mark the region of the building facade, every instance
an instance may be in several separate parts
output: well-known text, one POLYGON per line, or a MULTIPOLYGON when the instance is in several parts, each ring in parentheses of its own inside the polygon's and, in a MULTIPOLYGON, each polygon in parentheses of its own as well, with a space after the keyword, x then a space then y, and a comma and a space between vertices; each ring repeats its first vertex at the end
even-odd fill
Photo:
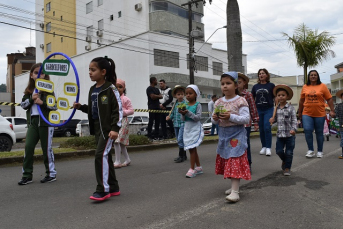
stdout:
MULTIPOLYGON (((15 102, 15 95, 18 91, 20 95, 24 91, 16 87, 15 80, 15 76, 30 71, 32 65, 35 64, 36 60, 36 48, 34 47, 26 47, 26 51, 22 53, 15 53, 7 54, 7 72, 6 79, 7 93, 10 93, 10 100, 7 102, 15 102), (19 89, 19 91, 17 90, 15 89, 19 89)), ((15 116, 15 109, 16 108, 12 107, 10 108, 11 112, 11 116, 15 116)), ((27 82, 29 80, 26 80, 26 84, 27 82)))
POLYGON ((336 96, 336 92, 342 89, 343 89, 343 62, 334 66, 336 69, 336 73, 331 75, 330 74, 331 88, 331 95, 332 93, 334 103, 340 103, 342 102, 341 98, 337 98, 336 96))
MULTIPOLYGON (((134 108, 147 108, 147 102, 146 89, 149 85, 149 78, 155 76, 158 80, 164 79, 170 88, 180 84, 186 86, 190 83, 188 64, 188 14, 186 9, 180 6, 188 0, 157 1, 147 0, 132 0, 128 1, 116 0, 94 0, 86 2, 75 1, 76 29, 76 54, 71 57, 78 71, 80 79, 81 103, 86 103, 89 88, 94 84, 88 77, 88 65, 93 58, 101 56, 108 56, 116 62, 116 72, 118 77, 126 81, 127 95, 132 101, 134 108)), ((207 104, 213 94, 221 95, 219 78, 223 71, 228 71, 227 54, 225 50, 214 49, 210 43, 203 44, 203 38, 194 40, 196 65, 195 82, 199 87, 202 93, 200 101, 203 105, 203 110, 207 111, 207 104)), ((194 8, 195 12, 193 18, 193 29, 204 31, 204 25, 201 21, 203 14, 202 4, 199 4, 199 8, 194 8)), ((37 53, 37 61, 43 61, 46 56, 40 49, 39 59, 37 53)), ((247 70, 247 56, 243 55, 243 68, 247 70)), ((44 2, 50 2, 50 11, 54 11, 54 0, 44 2)), ((42 37, 36 39, 38 43, 47 44, 42 37)), ((77 112, 76 117, 85 119, 86 116, 77 112)), ((26 76, 20 75, 16 81, 20 84, 20 78, 26 76)), ((35 36, 43 36, 38 31, 35 36)), ((54 47, 53 40, 50 46, 54 47)))

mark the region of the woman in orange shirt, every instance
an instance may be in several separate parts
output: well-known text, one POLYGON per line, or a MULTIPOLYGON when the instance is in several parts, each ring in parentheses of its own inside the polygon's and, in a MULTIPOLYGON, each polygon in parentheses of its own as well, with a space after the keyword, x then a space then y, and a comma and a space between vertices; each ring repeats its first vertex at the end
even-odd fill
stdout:
POLYGON ((315 156, 313 142, 313 130, 315 130, 316 137, 318 150, 317 153, 317 157, 320 158, 323 156, 323 147, 324 139, 323 132, 324 124, 326 116, 325 107, 325 99, 331 109, 330 113, 331 117, 335 117, 334 107, 333 102, 332 96, 326 85, 320 81, 319 73, 315 70, 311 70, 308 74, 308 79, 307 84, 303 86, 301 93, 301 97, 299 103, 299 116, 302 120, 303 125, 307 144, 308 146, 308 150, 305 157, 311 158, 315 156))

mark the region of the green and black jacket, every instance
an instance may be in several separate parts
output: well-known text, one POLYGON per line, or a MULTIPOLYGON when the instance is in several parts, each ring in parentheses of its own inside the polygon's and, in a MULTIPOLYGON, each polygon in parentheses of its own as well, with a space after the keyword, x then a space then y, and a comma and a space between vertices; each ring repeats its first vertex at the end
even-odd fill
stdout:
MULTIPOLYGON (((121 121, 123 117, 122 106, 121 102, 120 95, 116 87, 110 82, 106 81, 102 86, 102 90, 98 93, 98 104, 97 102, 98 107, 99 121, 102 134, 104 139, 108 136, 109 132, 112 131, 119 132, 121 125, 121 121)), ((95 134, 94 127, 94 121, 92 117, 92 104, 91 95, 96 85, 96 84, 89 89, 88 105, 85 104, 80 107, 81 112, 88 113, 88 115, 90 132, 91 136, 95 134)))
MULTIPOLYGON (((28 127, 31 123, 31 109, 33 104, 34 106, 34 101, 32 98, 32 94, 28 94, 28 95, 25 94, 22 99, 21 106, 25 111, 26 109, 26 115, 28 127)), ((44 116, 48 121, 49 117, 49 112, 53 110, 57 110, 57 105, 55 100, 55 106, 48 106, 46 102, 46 99, 48 95, 53 95, 54 97, 54 93, 40 92, 39 91, 40 98, 43 102, 42 106, 41 104, 40 107, 42 112, 44 116)), ((39 124, 39 126, 50 126, 40 117, 39 124)))

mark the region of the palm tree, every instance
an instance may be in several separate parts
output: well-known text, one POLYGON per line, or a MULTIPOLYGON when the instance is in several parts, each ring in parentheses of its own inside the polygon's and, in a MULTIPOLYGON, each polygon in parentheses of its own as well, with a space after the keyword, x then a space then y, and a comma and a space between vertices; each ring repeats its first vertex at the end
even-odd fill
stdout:
POLYGON ((287 38, 289 44, 294 50, 297 60, 297 65, 304 68, 304 84, 308 83, 307 82, 307 67, 314 67, 318 65, 331 57, 335 57, 335 52, 329 49, 335 44, 335 38, 325 31, 319 34, 317 30, 311 30, 303 23, 296 28, 292 37, 287 34, 283 32, 283 36, 287 38))
POLYGON ((244 72, 243 70, 242 63, 242 33, 240 19, 240 15, 239 6, 237 0, 228 0, 227 3, 227 40, 228 60, 229 70, 231 71, 244 72))

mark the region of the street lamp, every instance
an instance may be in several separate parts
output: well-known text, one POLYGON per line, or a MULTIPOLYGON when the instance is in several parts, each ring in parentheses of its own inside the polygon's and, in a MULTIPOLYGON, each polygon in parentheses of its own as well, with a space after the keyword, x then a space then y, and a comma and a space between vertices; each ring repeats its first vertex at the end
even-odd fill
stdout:
POLYGON ((225 26, 221 27, 216 29, 212 34, 202 45, 195 53, 199 52, 199 50, 203 47, 205 43, 207 43, 210 38, 220 29, 227 28, 226 24, 225 26))

